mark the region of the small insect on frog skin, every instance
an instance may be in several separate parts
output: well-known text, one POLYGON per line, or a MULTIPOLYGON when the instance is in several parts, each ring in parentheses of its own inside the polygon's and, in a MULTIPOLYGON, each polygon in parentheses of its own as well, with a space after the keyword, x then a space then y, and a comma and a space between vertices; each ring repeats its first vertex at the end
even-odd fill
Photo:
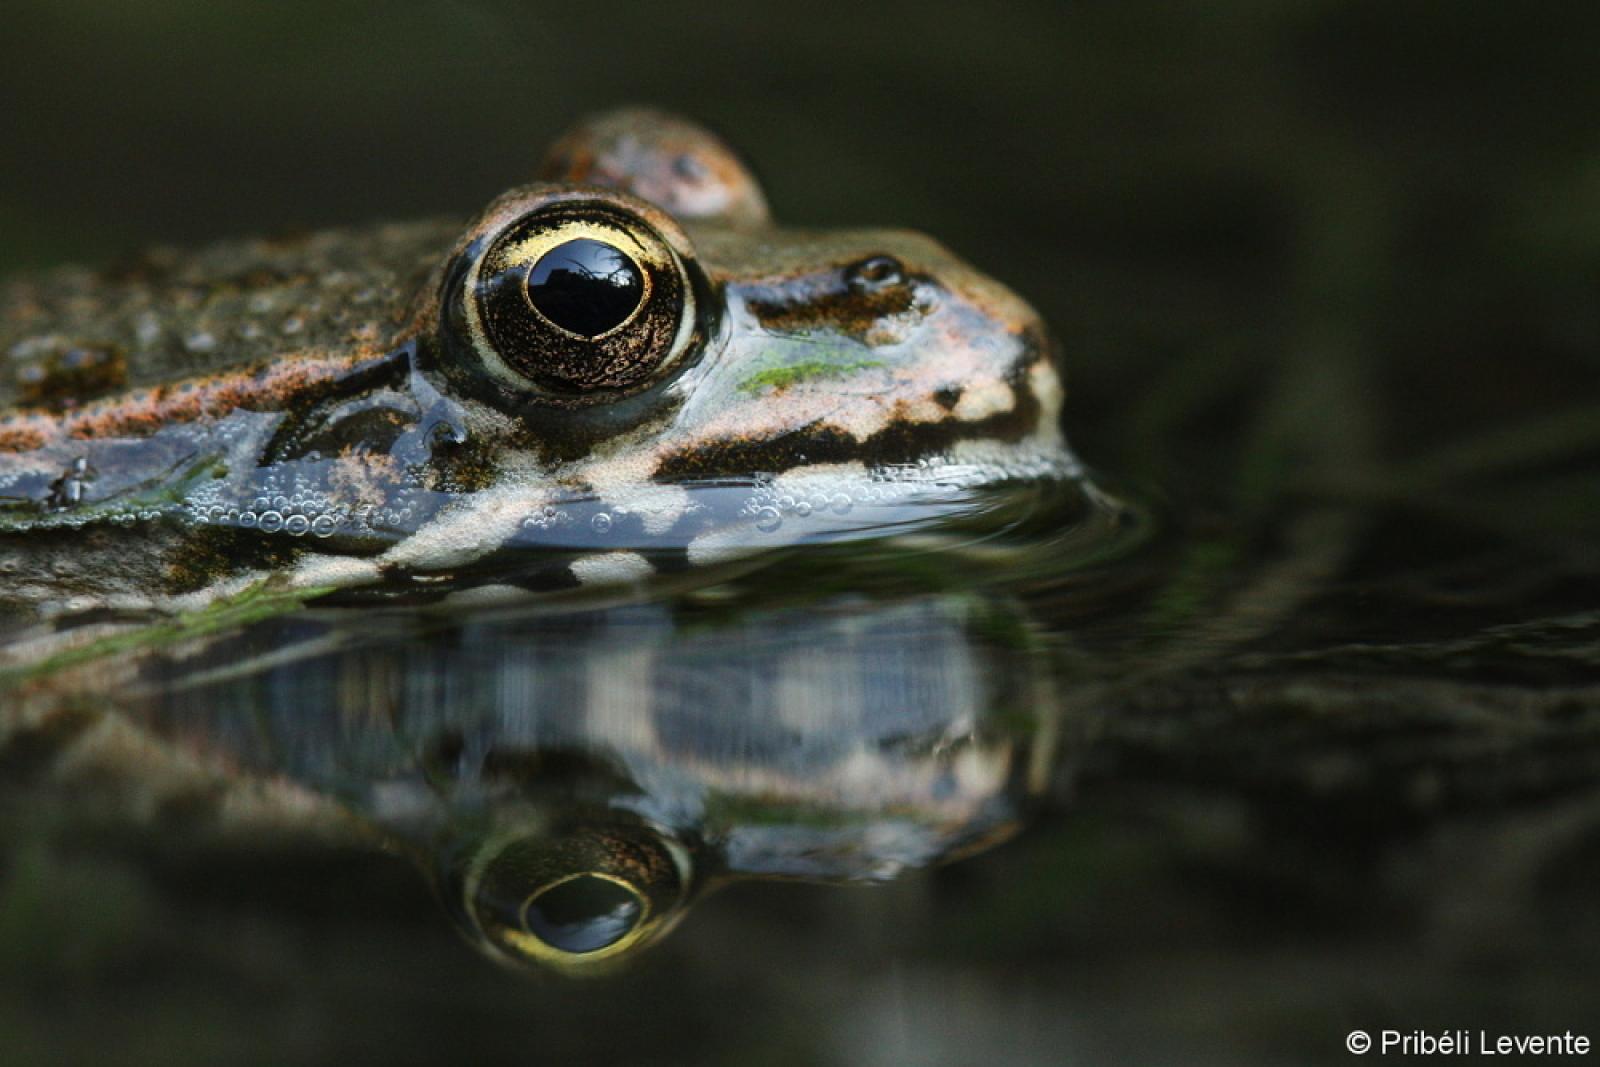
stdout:
POLYGON ((775 226, 754 177, 720 140, 680 118, 635 109, 592 118, 554 143, 535 182, 506 191, 469 224, 426 222, 221 244, 190 253, 154 252, 109 270, 60 269, 0 286, 0 569, 6 598, 58 612, 110 609, 192 610, 261 586, 304 591, 445 593, 626 583, 798 543, 900 533, 964 512, 982 488, 1080 478, 1058 428, 1061 389, 1044 326, 1025 303, 924 236, 898 231, 807 232, 775 226))

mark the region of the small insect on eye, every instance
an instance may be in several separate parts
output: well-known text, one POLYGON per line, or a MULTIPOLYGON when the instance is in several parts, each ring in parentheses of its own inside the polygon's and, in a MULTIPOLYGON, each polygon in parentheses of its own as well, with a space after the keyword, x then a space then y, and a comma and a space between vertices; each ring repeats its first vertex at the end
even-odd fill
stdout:
POLYGON ((868 257, 850 266, 846 271, 846 280, 852 289, 861 292, 872 292, 903 283, 906 279, 906 272, 900 261, 893 256, 881 254, 868 257))
POLYGON ((590 403, 633 392, 665 377, 691 347, 696 328, 695 292, 685 260, 656 227, 623 204, 604 199, 566 199, 540 203, 468 246, 460 287, 446 296, 452 323, 470 344, 484 372, 517 395, 590 403))

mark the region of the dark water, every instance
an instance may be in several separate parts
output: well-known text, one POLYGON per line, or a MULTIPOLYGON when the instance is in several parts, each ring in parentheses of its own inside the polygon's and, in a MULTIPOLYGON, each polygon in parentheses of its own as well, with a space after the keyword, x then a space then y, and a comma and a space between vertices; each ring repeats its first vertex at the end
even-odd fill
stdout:
MULTIPOLYGON (((117 11, 90 5, 12 4, 0 67, 0 234, 8 268, 252 230, 470 210, 529 171, 546 138, 580 111, 640 99, 687 111, 719 127, 756 162, 780 218, 807 224, 880 223, 924 228, 1025 293, 1057 329, 1070 378, 1067 430, 1084 458, 1160 508, 1160 534, 1134 552, 1077 568, 1028 570, 958 602, 885 588, 805 632, 844 659, 909 634, 948 671, 911 656, 836 704, 920 709, 898 738, 938 735, 1014 760, 974 828, 1028 820, 1020 837, 964 860, 866 889, 742 881, 710 896, 632 967, 604 979, 519 978, 487 964, 450 928, 412 844, 387 855, 337 832, 207 833, 216 797, 50 784, 43 759, 10 748, 0 791, 0 1049, 6 1062, 410 1062, 586 1059, 637 1062, 1346 1062, 1349 1031, 1596 1032, 1600 834, 1600 144, 1599 25, 1589 4, 1379 3, 862 6, 787 12, 492 4, 206 5, 170 2, 117 11), (1034 773, 1040 717, 1050 707, 1049 773, 1034 773)), ((389 701, 300 727, 258 689, 238 734, 341 797, 425 748, 414 735, 382 764, 370 741, 442 704, 392 681, 407 672, 357 648, 300 671, 338 692, 337 662, 364 664, 353 691, 389 701)), ((588 632, 624 649, 663 641, 690 686, 704 634, 737 636, 745 685, 775 674, 772 631, 796 622, 704 606, 682 630, 630 608, 588 617, 588 631, 512 617, 494 622, 552 657, 588 632)), ((518 665, 478 631, 416 637, 451 672, 503 693, 518 665)), ((225 713, 254 674, 139 706, 169 727, 225 713)), ((756 720, 741 732, 740 768, 795 752, 756 720)), ((878 718, 857 716, 805 734, 837 741, 878 718)))

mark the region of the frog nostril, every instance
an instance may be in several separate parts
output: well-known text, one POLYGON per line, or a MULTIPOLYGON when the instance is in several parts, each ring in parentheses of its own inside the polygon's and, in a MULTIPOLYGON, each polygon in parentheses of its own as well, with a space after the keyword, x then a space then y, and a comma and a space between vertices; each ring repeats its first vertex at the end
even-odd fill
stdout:
POLYGON ((905 269, 899 260, 890 255, 877 254, 858 261, 847 268, 845 273, 847 284, 859 291, 873 291, 905 282, 905 269))
POLYGON ((677 156, 673 162, 673 171, 675 175, 686 180, 694 182, 702 181, 709 177, 709 170, 701 160, 692 154, 684 153, 677 156))

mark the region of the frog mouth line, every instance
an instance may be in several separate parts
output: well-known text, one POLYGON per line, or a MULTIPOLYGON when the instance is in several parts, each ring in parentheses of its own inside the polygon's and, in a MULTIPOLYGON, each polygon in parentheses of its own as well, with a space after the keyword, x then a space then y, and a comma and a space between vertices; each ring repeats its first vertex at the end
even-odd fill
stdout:
MULTIPOLYGON (((797 545, 880 541, 887 544, 911 536, 924 548, 945 542, 938 532, 950 530, 956 544, 971 541, 973 519, 991 533, 1076 500, 1076 507, 1062 512, 1065 522, 1076 523, 1084 509, 1096 510, 1097 496, 1082 467, 1061 449, 984 442, 914 463, 868 467, 859 463, 818 465, 773 475, 669 485, 643 485, 607 494, 546 498, 547 504, 502 502, 487 509, 519 517, 512 529, 491 533, 465 553, 452 535, 424 527, 378 559, 361 564, 368 576, 358 586, 376 581, 380 590, 456 597, 550 591, 587 586, 624 586, 689 570, 747 561, 797 545)), ((462 532, 485 525, 469 513, 437 517, 462 532)))
POLYGON ((1071 454, 1051 441, 1031 441, 1020 445, 978 440, 908 464, 814 464, 777 474, 620 487, 604 493, 530 494, 491 491, 478 504, 434 517, 379 560, 389 578, 496 571, 512 564, 512 555, 568 554, 590 560, 576 568, 578 579, 612 580, 653 573, 662 561, 703 565, 800 543, 879 538, 930 528, 981 509, 990 490, 1083 482, 1084 472, 1071 454))

